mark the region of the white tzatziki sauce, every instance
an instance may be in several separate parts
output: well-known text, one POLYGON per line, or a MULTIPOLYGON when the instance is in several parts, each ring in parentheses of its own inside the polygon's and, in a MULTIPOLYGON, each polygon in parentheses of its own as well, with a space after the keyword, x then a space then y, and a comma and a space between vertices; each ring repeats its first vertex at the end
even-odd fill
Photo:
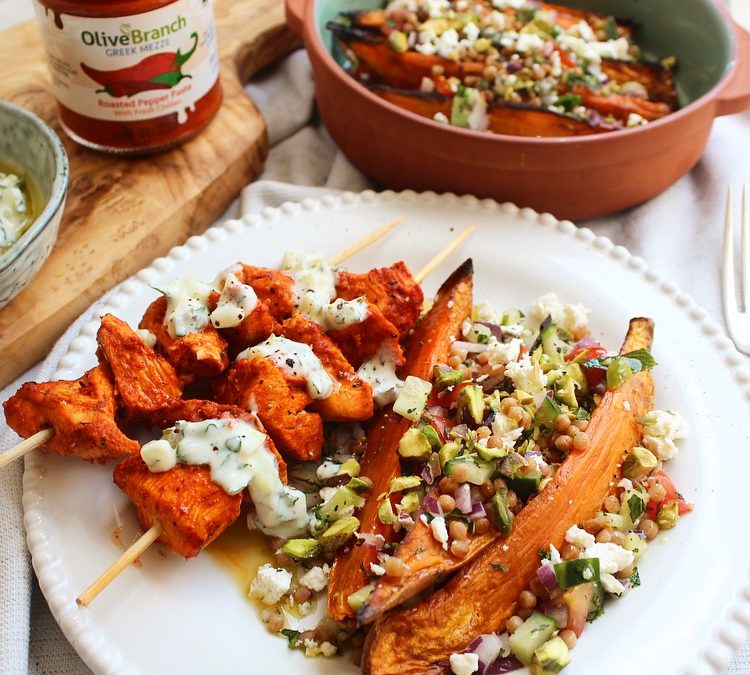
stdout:
POLYGON ((250 286, 241 282, 234 273, 230 272, 226 275, 220 297, 216 307, 210 315, 211 324, 216 328, 231 328, 240 324, 257 306, 258 299, 254 289, 250 286))
POLYGON ((210 466, 211 481, 219 485, 229 494, 234 495, 247 488, 256 510, 255 521, 258 529, 271 536, 288 538, 304 532, 308 521, 305 494, 282 483, 276 458, 267 445, 267 437, 247 421, 230 418, 221 418, 197 422, 180 421, 165 431, 162 439, 144 443, 140 455, 152 472, 168 471, 178 464, 210 466))
POLYGON ((339 329, 362 322, 366 319, 368 310, 366 298, 362 297, 351 300, 336 298, 336 285, 337 269, 328 263, 320 253, 304 254, 288 250, 284 255, 281 268, 296 282, 294 288, 296 308, 309 319, 321 325, 326 331, 339 329))
POLYGON ((171 281, 162 291, 167 300, 167 308, 164 319, 164 323, 171 338, 183 337, 192 332, 200 332, 209 322, 208 302, 210 295, 214 289, 208 284, 193 277, 188 277, 171 281))
POLYGON ((326 399, 334 392, 334 381, 326 371, 321 361, 314 353, 309 345, 299 343, 277 335, 271 335, 268 339, 240 353, 237 357, 237 361, 261 357, 268 357, 282 370, 286 373, 293 376, 301 376, 306 380, 308 393, 314 399, 326 399))
POLYGON ((374 401, 380 408, 394 402, 403 383, 396 375, 397 357, 393 347, 389 342, 384 342, 374 356, 362 363, 357 372, 358 376, 372 387, 374 401))
POLYGON ((0 254, 17 241, 33 220, 33 215, 30 202, 27 195, 24 191, 23 179, 14 173, 5 173, 0 170, 0 254))

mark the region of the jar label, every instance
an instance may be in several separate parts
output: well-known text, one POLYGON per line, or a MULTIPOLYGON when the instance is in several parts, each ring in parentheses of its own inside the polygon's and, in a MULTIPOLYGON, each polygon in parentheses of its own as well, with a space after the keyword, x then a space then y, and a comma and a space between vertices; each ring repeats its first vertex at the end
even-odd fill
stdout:
POLYGON ((177 113, 179 123, 186 123, 188 114, 217 81, 219 65, 211 0, 179 0, 155 10, 134 15, 111 18, 93 18, 53 12, 35 0, 35 8, 49 62, 53 93, 66 108, 87 117, 102 120, 129 122, 151 119, 177 113))

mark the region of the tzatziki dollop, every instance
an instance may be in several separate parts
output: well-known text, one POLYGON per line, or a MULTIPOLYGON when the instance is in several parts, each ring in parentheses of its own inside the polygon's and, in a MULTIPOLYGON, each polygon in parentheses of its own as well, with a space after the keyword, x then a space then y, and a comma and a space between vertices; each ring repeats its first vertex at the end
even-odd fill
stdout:
POLYGON ((34 219, 31 207, 31 201, 21 177, 13 173, 5 173, 0 170, 0 254, 4 253, 10 246, 18 240, 34 219))
POLYGON ((179 464, 210 466, 211 480, 222 487, 228 494, 237 494, 247 487, 256 510, 255 523, 258 529, 271 536, 288 538, 299 534, 306 530, 308 519, 305 494, 282 483, 276 458, 267 445, 267 436, 247 421, 231 418, 221 418, 195 422, 180 421, 165 431, 162 438, 144 444, 140 454, 150 471, 157 473, 170 470, 179 464))

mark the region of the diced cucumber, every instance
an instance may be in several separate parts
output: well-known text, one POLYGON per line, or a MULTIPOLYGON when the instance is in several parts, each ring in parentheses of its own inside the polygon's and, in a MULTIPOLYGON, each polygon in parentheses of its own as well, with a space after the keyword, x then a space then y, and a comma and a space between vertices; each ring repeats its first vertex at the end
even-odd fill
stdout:
POLYGON ((490 513, 491 519, 497 528, 506 535, 510 534, 514 515, 510 510, 507 501, 505 490, 499 490, 494 496, 492 500, 492 507, 490 513))
POLYGON ((556 636, 535 651, 532 659, 531 670, 532 675, 552 675, 559 672, 570 663, 571 659, 569 648, 562 638, 556 636))
POLYGON ((545 396, 535 415, 534 420, 536 425, 549 429, 553 428, 556 419, 563 412, 561 407, 554 399, 549 396, 545 396))
POLYGON ((562 378, 555 383, 555 397, 561 402, 574 409, 578 408, 578 403, 575 392, 576 388, 576 383, 572 376, 565 374, 562 378))
POLYGON ((450 476, 458 465, 466 465, 469 469, 469 473, 466 482, 476 485, 480 485, 489 479, 493 477, 496 471, 496 463, 483 461, 475 454, 469 454, 463 455, 447 462, 444 467, 444 472, 446 476, 450 476))
POLYGON ((549 640, 557 629, 557 625, 554 619, 536 611, 508 638, 508 643, 512 653, 517 658, 526 666, 530 666, 533 660, 534 652, 549 640))
POLYGON ((529 471, 516 471, 514 475, 506 480, 508 487, 514 491, 519 498, 526 499, 531 495, 538 492, 540 484, 542 478, 541 473, 538 469, 534 468, 529 471))
POLYGON ((593 622, 603 614, 604 610, 604 605, 605 595, 601 583, 597 582, 592 585, 593 591, 589 604, 589 610, 586 618, 587 622, 593 622))
POLYGON ((524 313, 517 309, 507 309, 503 314, 501 320, 501 325, 506 326, 515 325, 521 322, 524 317, 524 313))
POLYGON ((465 337, 467 341, 472 343, 487 344, 492 336, 492 332, 489 327, 479 323, 473 323, 465 337))
POLYGON ((580 558, 578 559, 570 560, 555 564, 554 569, 560 588, 565 589, 585 583, 598 582, 600 578, 600 568, 598 558, 580 558))
POLYGON ((633 532, 626 534, 625 540, 622 545, 626 550, 630 550, 634 556, 634 564, 638 563, 647 549, 648 547, 648 543, 645 538, 633 532))
POLYGON ((603 512, 599 514, 603 518, 606 523, 606 525, 618 531, 623 532, 630 530, 630 523, 629 519, 619 513, 609 513, 603 512))
POLYGON ((397 398, 393 405, 393 411, 402 416, 415 422, 419 420, 426 405, 427 401, 432 389, 432 384, 415 376, 408 376, 405 381, 397 398))
POLYGON ((554 362, 558 364, 563 364, 563 356, 569 349, 569 345, 562 339, 557 324, 550 323, 541 329, 540 334, 541 345, 543 353, 547 356, 554 362))

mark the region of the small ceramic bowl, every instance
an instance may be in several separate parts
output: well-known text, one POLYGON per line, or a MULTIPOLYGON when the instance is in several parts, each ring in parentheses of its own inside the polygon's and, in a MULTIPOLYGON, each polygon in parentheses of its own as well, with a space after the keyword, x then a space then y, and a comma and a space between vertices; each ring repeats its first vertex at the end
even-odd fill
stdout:
POLYGON ((38 216, 23 234, 0 258, 0 308, 6 305, 35 275, 49 256, 55 243, 64 207, 69 175, 68 159, 60 139, 40 118, 22 107, 0 100, 0 165, 29 177, 34 195, 42 206, 38 216))
POLYGON ((375 95, 351 77, 335 59, 331 32, 324 26, 341 12, 380 6, 383 0, 286 0, 287 24, 303 38, 315 73, 317 108, 332 138, 356 166, 380 183, 398 189, 431 190, 488 197, 552 213, 559 218, 584 219, 615 212, 640 204, 666 189, 692 168, 701 157, 715 117, 750 109, 750 34, 732 20, 722 0, 562 0, 561 4, 594 10, 633 21, 641 27, 638 38, 647 54, 659 57, 674 55, 678 58, 677 85, 683 108, 649 125, 606 134, 561 138, 522 137, 487 133, 444 125, 400 108, 375 95))

